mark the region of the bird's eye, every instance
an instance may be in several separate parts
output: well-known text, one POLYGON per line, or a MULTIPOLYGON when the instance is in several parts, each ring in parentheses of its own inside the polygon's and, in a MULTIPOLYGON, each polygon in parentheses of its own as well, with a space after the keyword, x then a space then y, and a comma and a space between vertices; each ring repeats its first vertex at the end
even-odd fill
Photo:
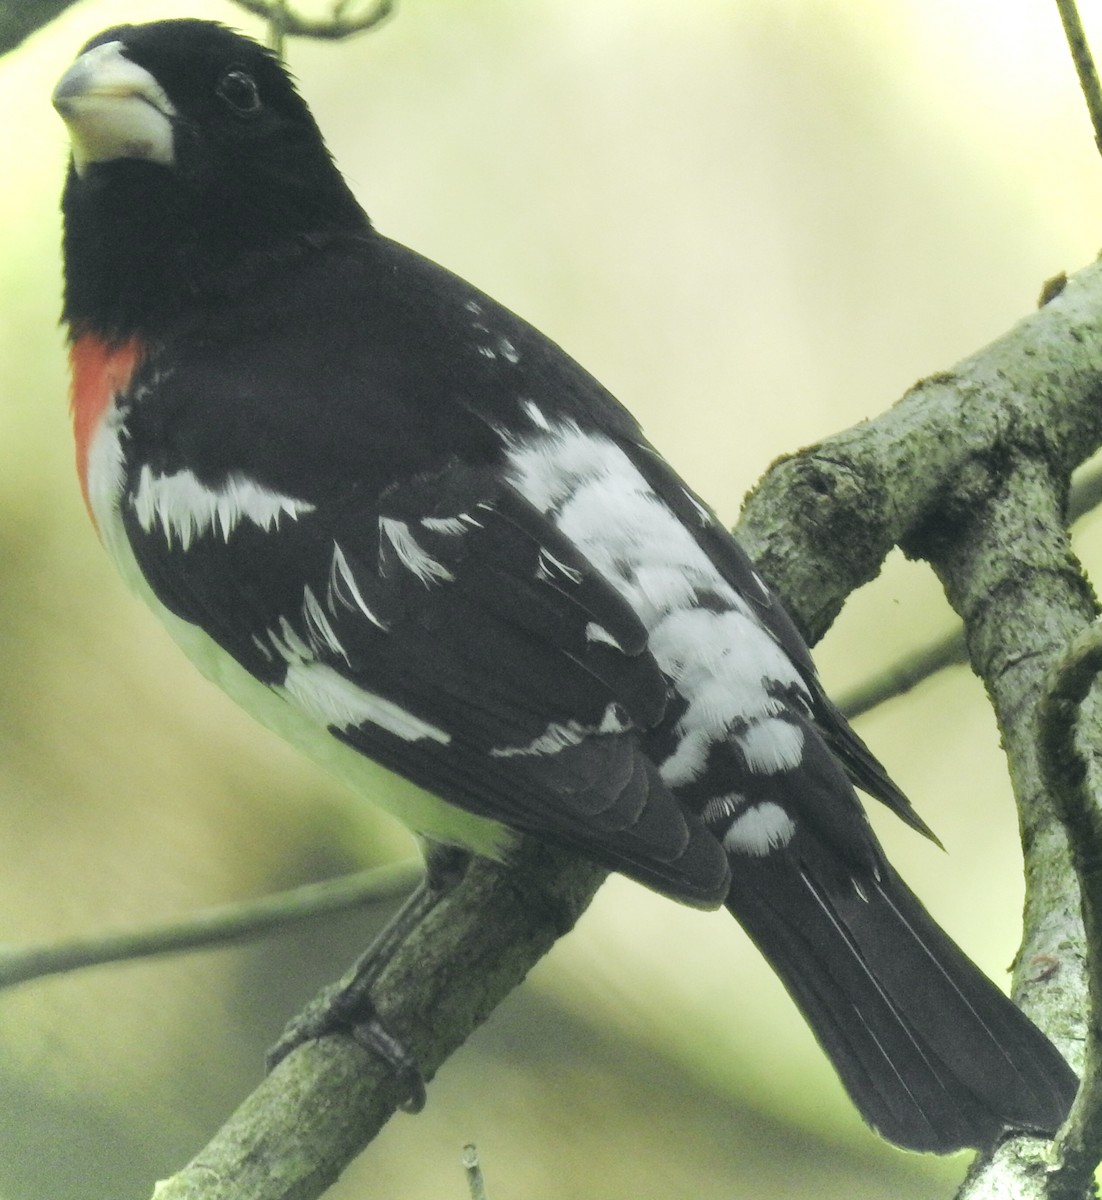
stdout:
POLYGON ((250 74, 239 68, 232 68, 225 73, 220 80, 216 90, 218 95, 238 116, 250 116, 260 111, 261 103, 256 83, 250 74))

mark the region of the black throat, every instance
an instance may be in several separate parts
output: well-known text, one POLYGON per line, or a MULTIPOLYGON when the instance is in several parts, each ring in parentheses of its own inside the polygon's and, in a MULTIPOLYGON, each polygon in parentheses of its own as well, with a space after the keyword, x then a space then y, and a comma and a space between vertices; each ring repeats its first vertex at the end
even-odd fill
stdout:
POLYGON ((187 320, 200 307, 249 290, 272 269, 350 233, 372 236, 371 224, 336 170, 320 173, 297 187, 268 188, 269 180, 256 179, 254 188, 242 189, 240 177, 232 188, 220 189, 208 174, 195 179, 140 160, 120 160, 89 166, 81 176, 71 166, 62 199, 65 286, 62 317, 74 338, 91 331, 111 343, 136 336, 155 340, 187 320))

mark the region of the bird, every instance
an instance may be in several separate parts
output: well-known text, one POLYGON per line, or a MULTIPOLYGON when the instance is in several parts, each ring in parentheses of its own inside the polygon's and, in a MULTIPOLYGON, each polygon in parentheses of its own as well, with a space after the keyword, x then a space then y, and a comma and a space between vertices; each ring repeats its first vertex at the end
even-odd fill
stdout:
POLYGON ((899 1147, 939 1153, 992 1146, 1011 1129, 1051 1135, 1066 1117, 1077 1079, 1049 1039, 952 943, 886 858, 855 789, 861 789, 924 834, 927 825, 826 694, 796 625, 722 522, 664 460, 626 409, 558 345, 471 284, 379 233, 336 166, 307 105, 276 54, 223 24, 186 18, 114 26, 87 41, 52 93, 72 146, 62 197, 64 294, 78 478, 86 507, 109 557, 195 665, 255 717, 360 793, 388 806, 426 846, 428 864, 477 855, 504 862, 524 834, 563 847, 689 906, 729 909, 780 976, 868 1125, 899 1147))

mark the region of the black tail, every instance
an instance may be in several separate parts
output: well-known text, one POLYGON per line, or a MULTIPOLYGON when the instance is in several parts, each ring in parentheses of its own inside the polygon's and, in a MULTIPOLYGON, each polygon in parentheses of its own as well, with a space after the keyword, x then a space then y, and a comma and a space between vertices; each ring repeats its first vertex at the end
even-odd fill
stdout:
POLYGON ((886 1138, 908 1149, 946 1153, 966 1147, 989 1148, 1007 1128, 1052 1133, 1063 1123, 1077 1086, 1077 1078, 1048 1039, 974 965, 929 916, 911 891, 887 864, 866 881, 835 877, 832 871, 813 871, 801 857, 783 852, 735 861, 727 906, 767 957, 802 1011, 866 1121, 886 1138))

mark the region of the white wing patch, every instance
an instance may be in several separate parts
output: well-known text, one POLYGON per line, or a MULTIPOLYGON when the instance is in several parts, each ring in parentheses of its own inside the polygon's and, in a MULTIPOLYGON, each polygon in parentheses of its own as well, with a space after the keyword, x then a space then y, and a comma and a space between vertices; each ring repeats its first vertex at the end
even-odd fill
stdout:
POLYGON ((580 571, 564 563, 544 547, 541 547, 538 554, 536 573, 536 577, 547 581, 554 582, 556 573, 574 584, 580 584, 583 577, 580 571))
POLYGON ((540 408, 532 400, 524 400, 522 403, 522 408, 533 423, 540 429, 544 431, 550 432, 552 428, 548 420, 540 408))
MULTIPOLYGON (((449 734, 390 700, 354 683, 331 666, 317 660, 316 655, 328 651, 347 657, 311 588, 304 588, 303 615, 307 637, 302 637, 285 617, 279 618, 279 628, 266 630, 272 648, 287 665, 283 684, 272 690, 293 702, 308 717, 324 726, 345 730, 369 723, 409 741, 432 740, 446 745, 452 740, 449 734)), ((265 644, 254 639, 257 645, 266 652, 265 644)))
POLYGON ((780 806, 768 800, 752 806, 733 821, 723 839, 723 844, 726 850, 756 857, 763 857, 788 845, 796 831, 795 823, 780 806))
POLYGON ((228 476, 220 486, 212 487, 200 481, 192 471, 184 470, 165 475, 155 473, 147 463, 142 468, 131 503, 142 529, 148 534, 159 525, 169 546, 177 539, 185 552, 197 538, 217 533, 226 541, 243 521, 248 521, 265 531, 278 527, 279 519, 285 515, 293 519, 314 511, 314 504, 275 492, 239 473, 228 476))
POLYGON ((600 723, 595 726, 572 720, 565 723, 551 722, 542 733, 525 746, 511 746, 490 748, 491 757, 505 758, 520 756, 549 755, 578 744, 594 735, 622 733, 630 729, 631 725, 617 704, 613 703, 607 707, 600 723))
POLYGON ((343 730, 370 723, 408 741, 431 740, 445 745, 452 741, 449 734, 384 697, 358 686, 327 665, 311 661, 296 660, 289 663, 284 684, 275 690, 283 692, 294 700, 300 708, 324 725, 343 730))
POLYGON ((453 536, 458 536, 466 533, 472 528, 482 528, 481 523, 475 518, 466 513, 461 513, 454 516, 444 517, 423 517, 419 523, 429 532, 453 536))
POLYGON ((616 638, 603 626, 596 622, 590 621, 585 628, 585 637, 588 642, 593 643, 607 644, 619 651, 623 652, 624 648, 616 638))
POLYGON ((804 740, 804 731, 790 721, 779 719, 767 719, 752 725, 736 739, 744 755, 747 766, 750 770, 759 773, 770 773, 794 769, 801 761, 804 740))
POLYGON ((663 779, 671 787, 687 783, 703 774, 711 745, 738 730, 748 768, 768 773, 798 765, 803 735, 794 725, 773 720, 786 706, 776 693, 810 696, 798 670, 740 595, 726 582, 693 537, 658 496, 620 448, 603 435, 583 432, 573 421, 543 422, 531 436, 508 440, 511 483, 567 536, 626 599, 649 631, 649 648, 689 705, 679 724, 679 748, 660 766, 663 779), (702 593, 710 600, 706 607, 699 604, 702 593))
POLYGON ((450 581, 454 579, 452 572, 445 566, 430 556, 417 541, 406 522, 394 518, 379 517, 380 535, 387 537, 399 560, 412 574, 427 585, 434 583, 450 581))
POLYGON ((312 588, 308 584, 304 588, 303 614, 308 640, 312 648, 318 653, 331 652, 349 661, 348 655, 339 641, 322 606, 317 599, 312 588))
POLYGON ((389 627, 369 607, 363 597, 342 548, 334 541, 327 596, 327 600, 330 610, 336 614, 336 608, 338 604, 352 612, 359 612, 380 629, 386 631, 389 627))

